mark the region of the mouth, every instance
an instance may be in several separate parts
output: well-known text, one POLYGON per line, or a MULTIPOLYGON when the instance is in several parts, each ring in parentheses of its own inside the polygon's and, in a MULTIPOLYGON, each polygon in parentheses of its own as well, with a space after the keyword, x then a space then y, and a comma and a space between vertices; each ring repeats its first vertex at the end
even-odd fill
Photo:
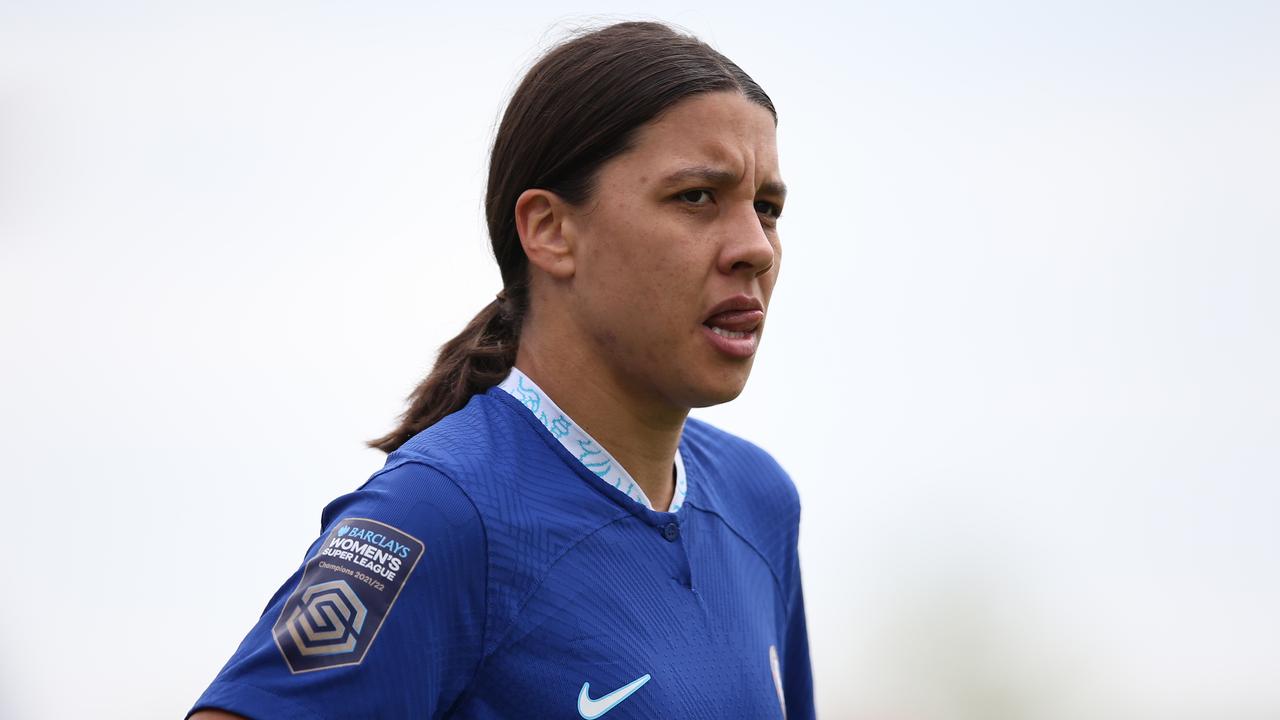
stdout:
POLYGON ((757 299, 744 295, 738 295, 717 304, 702 322, 704 333, 715 349, 731 357, 740 358, 751 357, 758 347, 760 332, 764 317, 763 305, 757 299))

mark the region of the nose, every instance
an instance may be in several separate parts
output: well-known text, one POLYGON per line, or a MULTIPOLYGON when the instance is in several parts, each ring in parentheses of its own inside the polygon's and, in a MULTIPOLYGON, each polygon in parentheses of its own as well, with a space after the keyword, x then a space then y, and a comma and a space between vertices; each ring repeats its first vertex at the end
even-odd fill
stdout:
POLYGON ((744 274, 754 278, 767 273, 773 266, 777 258, 778 250, 763 226, 753 203, 746 203, 745 209, 737 209, 724 229, 725 240, 722 246, 718 264, 720 271, 726 274, 744 274))

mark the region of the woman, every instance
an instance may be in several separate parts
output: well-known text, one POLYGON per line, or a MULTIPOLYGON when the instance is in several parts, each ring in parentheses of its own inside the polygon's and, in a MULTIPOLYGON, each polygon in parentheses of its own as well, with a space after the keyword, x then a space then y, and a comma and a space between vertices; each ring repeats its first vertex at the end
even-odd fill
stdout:
POLYGON ((773 103, 750 77, 711 47, 659 24, 627 22, 582 35, 551 50, 528 73, 506 109, 492 152, 486 205, 489 230, 505 287, 459 336, 444 346, 432 372, 414 392, 400 428, 370 444, 390 453, 385 466, 356 491, 330 503, 304 565, 278 590, 259 622, 193 709, 198 717, 441 717, 474 718, 810 718, 814 715, 803 600, 796 548, 800 504, 793 483, 771 457, 753 445, 687 416, 690 409, 729 401, 741 393, 754 360, 781 257, 776 224, 786 192, 779 176, 773 103))

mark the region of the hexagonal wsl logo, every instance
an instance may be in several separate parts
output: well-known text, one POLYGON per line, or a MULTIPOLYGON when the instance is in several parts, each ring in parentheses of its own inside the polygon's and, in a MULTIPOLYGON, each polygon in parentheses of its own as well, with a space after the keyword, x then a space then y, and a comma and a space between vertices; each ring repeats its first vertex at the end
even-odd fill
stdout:
POLYGON ((350 652, 355 648, 358 636, 363 627, 368 610, 345 580, 336 580, 311 586, 302 594, 302 603, 294 609, 287 622, 287 628, 300 653, 304 655, 330 655, 350 652))

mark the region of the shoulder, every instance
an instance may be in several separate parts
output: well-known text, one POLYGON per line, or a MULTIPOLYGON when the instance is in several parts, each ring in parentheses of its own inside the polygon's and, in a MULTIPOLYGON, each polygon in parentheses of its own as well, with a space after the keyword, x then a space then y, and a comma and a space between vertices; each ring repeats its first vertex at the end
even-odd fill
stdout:
POLYGON ((711 501, 730 506, 740 506, 743 511, 754 514, 757 509, 769 508, 771 514, 781 510, 788 516, 799 516, 800 498, 793 480, 779 462, 767 451, 755 443, 719 428, 705 421, 690 417, 686 422, 682 450, 696 462, 703 473, 709 476, 711 501))
POLYGON ((772 455, 756 444, 699 420, 691 418, 687 421, 681 447, 686 464, 695 466, 697 476, 691 475, 688 503, 718 517, 765 559, 782 589, 789 587, 794 579, 792 569, 797 551, 801 507, 798 491, 790 476, 772 455))
POLYGON ((386 463, 355 491, 338 497, 328 504, 322 514, 322 527, 327 529, 341 518, 364 517, 397 527, 411 534, 435 537, 462 533, 478 541, 483 539, 483 529, 480 515, 468 494, 448 473, 424 458, 394 453, 387 457, 386 463))
POLYGON ((456 477, 474 471, 490 467, 495 453, 504 453, 520 435, 518 431, 521 418, 509 408, 502 405, 492 392, 474 394, 464 407, 442 418, 413 437, 391 455, 389 459, 415 459, 429 464, 456 477))
MULTIPOLYGON (((484 517, 471 497, 450 475, 422 459, 393 453, 382 467, 356 490, 333 499, 322 511, 320 544, 312 547, 313 558, 333 549, 377 555, 377 549, 410 550, 404 559, 405 577, 413 575, 406 590, 431 591, 428 585, 443 585, 447 587, 482 587, 486 580, 489 549, 484 517)), ((473 596, 481 605, 483 596, 473 596)))
POLYGON ((360 487, 331 501, 322 512, 322 527, 300 567, 282 583, 254 627, 193 709, 217 708, 249 717, 304 717, 370 715, 385 717, 428 716, 449 705, 465 688, 481 658, 486 601, 487 545, 483 521, 467 494, 446 474, 420 459, 394 455, 360 487), (358 685, 383 689, 356 697, 348 689, 358 685))

